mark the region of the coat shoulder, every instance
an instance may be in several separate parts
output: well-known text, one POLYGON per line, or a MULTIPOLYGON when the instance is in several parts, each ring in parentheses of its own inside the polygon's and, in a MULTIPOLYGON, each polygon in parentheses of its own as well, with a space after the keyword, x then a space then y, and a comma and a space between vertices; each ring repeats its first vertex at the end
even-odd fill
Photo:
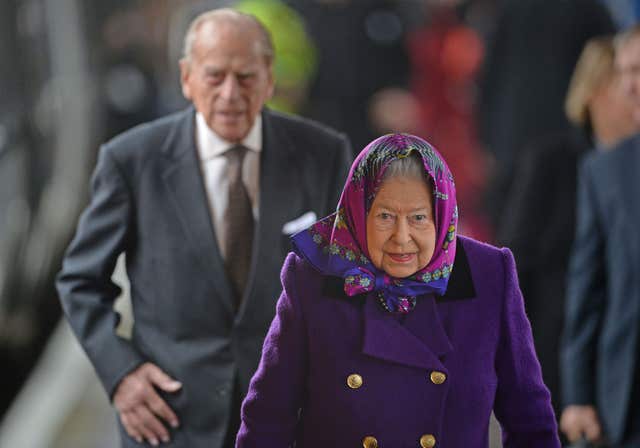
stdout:
POLYGON ((298 255, 294 252, 289 252, 285 259, 281 272, 281 278, 283 285, 295 278, 297 284, 305 284, 315 279, 320 280, 322 276, 308 261, 298 255))
POLYGON ((323 295, 323 286, 325 277, 318 271, 306 260, 293 252, 290 252, 285 259, 281 272, 281 280, 283 291, 287 301, 304 310, 312 306, 311 303, 318 303, 318 299, 323 295))
POLYGON ((511 276, 515 276, 515 262, 511 250, 505 247, 499 248, 491 244, 479 241, 469 237, 460 236, 459 241, 463 246, 466 253, 475 286, 482 291, 487 284, 491 288, 502 287, 511 276))
POLYGON ((466 236, 459 236, 459 241, 463 247, 471 264, 481 262, 488 262, 501 263, 502 252, 509 249, 503 248, 499 248, 489 243, 480 241, 466 236))

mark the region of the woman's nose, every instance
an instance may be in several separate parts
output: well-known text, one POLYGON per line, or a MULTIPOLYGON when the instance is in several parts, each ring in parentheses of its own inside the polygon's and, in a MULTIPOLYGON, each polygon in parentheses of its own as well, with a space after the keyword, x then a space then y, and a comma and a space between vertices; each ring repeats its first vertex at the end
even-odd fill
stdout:
POLYGON ((396 223, 395 230, 393 235, 393 239, 397 244, 402 245, 408 243, 411 239, 410 229, 408 223, 403 219, 398 219, 396 223))

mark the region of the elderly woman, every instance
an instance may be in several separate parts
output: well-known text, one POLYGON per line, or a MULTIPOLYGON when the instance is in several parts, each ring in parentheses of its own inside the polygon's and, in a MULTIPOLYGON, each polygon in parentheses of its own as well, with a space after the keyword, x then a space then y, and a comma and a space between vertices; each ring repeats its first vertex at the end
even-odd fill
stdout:
POLYGON ((458 216, 453 178, 443 158, 425 140, 406 134, 385 135, 369 144, 354 161, 336 212, 293 237, 295 252, 289 255, 282 270, 283 291, 264 346, 262 359, 242 408, 242 423, 236 447, 341 447, 390 448, 417 447, 475 448, 488 446, 488 424, 492 409, 502 424, 505 447, 559 447, 549 393, 542 381, 511 252, 456 235, 458 216))

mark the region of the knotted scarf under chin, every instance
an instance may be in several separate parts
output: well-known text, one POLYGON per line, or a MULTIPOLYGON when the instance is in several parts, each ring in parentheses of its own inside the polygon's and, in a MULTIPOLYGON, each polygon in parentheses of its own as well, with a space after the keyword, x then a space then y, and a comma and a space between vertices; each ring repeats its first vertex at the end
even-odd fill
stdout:
POLYGON ((444 294, 446 287, 446 283, 440 287, 413 280, 409 278, 403 279, 394 278, 385 273, 374 268, 368 269, 359 266, 344 272, 344 290, 347 295, 351 297, 362 294, 373 292, 377 292, 377 297, 381 305, 388 311, 394 313, 406 314, 414 308, 416 304, 416 298, 421 295, 432 294, 440 295, 444 294))

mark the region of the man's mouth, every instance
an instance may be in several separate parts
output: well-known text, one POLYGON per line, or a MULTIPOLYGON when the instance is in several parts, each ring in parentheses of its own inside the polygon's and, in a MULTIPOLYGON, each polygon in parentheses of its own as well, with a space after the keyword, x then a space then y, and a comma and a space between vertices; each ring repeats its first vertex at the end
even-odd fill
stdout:
POLYGON ((226 119, 237 119, 243 116, 244 112, 240 111, 221 111, 217 113, 222 117, 226 119))

